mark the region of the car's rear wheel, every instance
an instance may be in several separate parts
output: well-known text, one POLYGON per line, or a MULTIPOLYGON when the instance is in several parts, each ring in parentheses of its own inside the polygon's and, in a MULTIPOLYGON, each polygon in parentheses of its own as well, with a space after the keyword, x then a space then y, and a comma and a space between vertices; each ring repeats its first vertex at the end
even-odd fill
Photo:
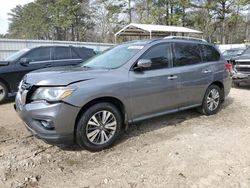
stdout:
POLYGON ((122 117, 120 112, 113 104, 107 103, 100 103, 92 106, 87 110, 83 113, 77 125, 76 136, 76 140, 79 146, 88 150, 93 151, 99 151, 108 148, 112 146, 119 135, 121 131, 122 123, 122 117))
POLYGON ((216 85, 213 85, 209 86, 205 94, 202 105, 199 109, 200 112, 205 115, 211 115, 215 114, 221 109, 222 99, 222 92, 220 88, 216 85))
POLYGON ((6 85, 1 82, 0 83, 0 104, 4 102, 6 99, 8 94, 8 90, 6 86, 6 85))

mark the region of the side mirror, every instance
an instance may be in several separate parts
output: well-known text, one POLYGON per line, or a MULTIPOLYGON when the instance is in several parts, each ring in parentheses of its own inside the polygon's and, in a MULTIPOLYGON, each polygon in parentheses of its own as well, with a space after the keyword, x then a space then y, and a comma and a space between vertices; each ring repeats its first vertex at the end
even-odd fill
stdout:
POLYGON ((138 60, 138 61, 137 65, 135 69, 138 70, 147 69, 145 68, 150 68, 152 64, 152 61, 149 59, 142 59, 138 60))
POLYGON ((20 64, 24 66, 27 66, 30 62, 31 61, 27 58, 21 58, 20 60, 20 64))

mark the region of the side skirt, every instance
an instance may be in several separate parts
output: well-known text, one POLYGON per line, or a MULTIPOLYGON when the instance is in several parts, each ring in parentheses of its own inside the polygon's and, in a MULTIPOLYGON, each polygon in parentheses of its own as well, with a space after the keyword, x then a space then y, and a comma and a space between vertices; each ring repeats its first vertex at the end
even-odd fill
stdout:
POLYGON ((165 111, 153 114, 148 115, 133 119, 128 121, 129 124, 131 124, 142 121, 153 118, 165 115, 170 114, 177 112, 183 111, 189 109, 195 108, 201 106, 201 104, 197 104, 195 105, 194 105, 183 107, 176 109, 165 111))

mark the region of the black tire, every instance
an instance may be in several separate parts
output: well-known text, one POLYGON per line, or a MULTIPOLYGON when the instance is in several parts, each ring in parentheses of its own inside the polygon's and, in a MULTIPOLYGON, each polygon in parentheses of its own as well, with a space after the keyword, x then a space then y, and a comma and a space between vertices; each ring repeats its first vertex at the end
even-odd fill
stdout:
POLYGON ((8 94, 8 90, 5 84, 1 82, 0 83, 0 104, 2 104, 6 99, 8 94))
POLYGON ((221 110, 223 95, 222 97, 223 93, 222 90, 216 85, 211 85, 211 87, 210 85, 206 91, 205 96, 204 95, 202 106, 199 108, 198 109, 200 113, 208 116, 211 115, 213 115, 219 112, 221 110), (216 100, 215 102, 218 102, 218 104, 216 108, 212 110, 209 107, 208 100, 208 96, 212 90, 214 90, 218 91, 219 96, 218 101, 216 100))
MULTIPOLYGON (((103 102, 104 103, 99 103, 92 106, 83 113, 80 119, 77 124, 76 135, 76 141, 78 145, 82 148, 84 148, 90 151, 100 151, 111 147, 114 143, 118 137, 121 131, 122 125, 122 116, 119 110, 112 104, 103 102), (112 113, 112 114, 116 121, 116 129, 110 138, 106 143, 100 144, 96 144, 90 141, 90 140, 87 135, 88 127, 88 123, 94 115, 101 112, 102 111, 106 111, 112 113)), ((101 125, 101 121, 97 121, 100 123, 101 125)), ((103 127, 105 127, 105 124, 103 124, 103 127)), ((99 140, 99 137, 95 139, 99 140)), ((103 129, 104 133, 107 129, 104 131, 103 129)), ((101 131, 103 130, 99 130, 99 132, 101 131)))

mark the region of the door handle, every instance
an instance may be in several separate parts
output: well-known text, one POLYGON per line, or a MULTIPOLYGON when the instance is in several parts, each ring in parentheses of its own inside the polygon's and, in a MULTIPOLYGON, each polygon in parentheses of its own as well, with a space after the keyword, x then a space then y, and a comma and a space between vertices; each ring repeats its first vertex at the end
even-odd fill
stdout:
POLYGON ((52 64, 48 64, 44 67, 52 67, 52 64))
POLYGON ((202 72, 206 74, 208 73, 211 73, 213 71, 209 70, 206 70, 202 72))
POLYGON ((172 75, 168 77, 168 80, 173 80, 178 78, 178 76, 174 75, 172 75))

